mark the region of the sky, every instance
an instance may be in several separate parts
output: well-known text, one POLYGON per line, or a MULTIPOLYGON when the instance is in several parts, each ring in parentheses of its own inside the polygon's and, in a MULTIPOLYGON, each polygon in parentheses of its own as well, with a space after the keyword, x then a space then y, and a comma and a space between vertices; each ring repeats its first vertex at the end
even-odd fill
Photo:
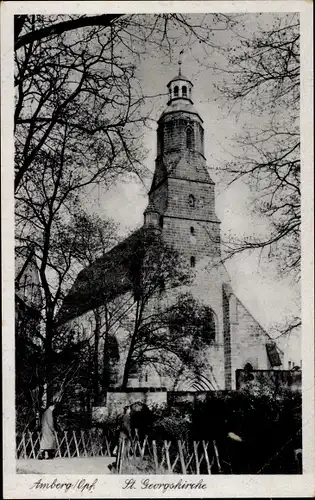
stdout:
MULTIPOLYGON (((231 159, 231 153, 238 153, 233 137, 243 131, 245 123, 258 122, 264 117, 252 116, 245 112, 237 119, 235 115, 229 112, 215 86, 223 75, 218 75, 210 68, 204 67, 201 63, 206 61, 207 65, 221 64, 222 60, 216 52, 205 55, 200 45, 194 44, 189 50, 185 50, 182 56, 182 73, 193 81, 194 85, 192 99, 204 122, 205 136, 205 154, 210 175, 216 184, 216 213, 221 221, 221 234, 223 238, 230 234, 239 236, 264 231, 268 222, 252 212, 252 195, 248 187, 241 181, 227 187, 228 178, 224 173, 224 163, 231 159)), ((89 209, 102 216, 112 218, 120 224, 120 232, 122 236, 143 224, 143 213, 148 201, 147 193, 153 176, 156 153, 156 121, 166 107, 167 97, 167 84, 178 72, 179 47, 173 46, 174 56, 172 62, 159 52, 142 57, 137 67, 137 73, 144 93, 151 95, 166 94, 152 99, 147 105, 152 108, 152 129, 144 128, 144 146, 148 151, 146 165, 150 173, 143 186, 138 180, 121 181, 109 190, 105 191, 100 187, 94 188, 89 197, 89 209)), ((299 286, 293 285, 290 279, 278 276, 274 262, 259 259, 259 254, 236 256, 226 264, 235 293, 263 327, 270 333, 274 325, 283 322, 291 313, 299 315, 299 286)), ((215 33, 213 40, 219 45, 233 46, 233 35, 224 31, 215 33)), ((257 16, 253 14, 246 19, 246 35, 250 35, 255 31, 257 16)), ((271 23, 274 15, 269 13, 259 17, 259 23, 271 23)), ((298 343, 295 335, 294 343, 297 359, 301 358, 297 348, 298 343)))

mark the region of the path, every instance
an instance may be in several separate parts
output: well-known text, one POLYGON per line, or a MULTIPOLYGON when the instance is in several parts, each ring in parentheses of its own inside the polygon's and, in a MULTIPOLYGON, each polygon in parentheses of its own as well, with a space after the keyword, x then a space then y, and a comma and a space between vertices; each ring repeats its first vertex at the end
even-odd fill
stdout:
POLYGON ((115 457, 87 457, 77 458, 57 458, 50 460, 26 459, 20 459, 16 461, 17 467, 17 473, 26 474, 103 474, 111 474, 108 466, 115 461, 115 457))

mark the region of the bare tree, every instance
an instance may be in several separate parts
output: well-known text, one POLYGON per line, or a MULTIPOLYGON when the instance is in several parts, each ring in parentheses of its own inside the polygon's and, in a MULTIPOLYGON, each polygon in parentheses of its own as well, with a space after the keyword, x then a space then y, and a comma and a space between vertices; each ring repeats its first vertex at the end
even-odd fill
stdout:
POLYGON ((97 220, 89 221, 87 216, 80 215, 82 211, 76 193, 82 181, 82 174, 68 169, 69 161, 63 149, 60 155, 57 147, 57 153, 41 153, 38 157, 35 170, 25 176, 23 184, 16 195, 16 237, 20 244, 24 246, 32 245, 35 251, 43 298, 43 308, 42 315, 44 322, 44 329, 35 333, 41 338, 44 348, 47 383, 52 379, 54 359, 53 346, 54 338, 59 334, 56 325, 56 318, 65 293, 72 284, 77 273, 91 259, 94 251, 95 258, 111 246, 114 238, 112 223, 97 220), (85 248, 85 254, 83 259, 84 237, 89 236, 89 248, 85 248), (94 232, 94 241, 92 237, 92 223, 94 232), (82 219, 86 223, 84 229, 82 219))
MULTIPOLYGON (((165 53, 170 59, 178 44, 188 47, 195 40, 210 46, 215 46, 208 35, 214 31, 226 29, 235 22, 227 16, 217 14, 207 17, 192 18, 188 16, 173 14, 162 14, 150 16, 141 15, 57 16, 16 16, 15 23, 16 70, 15 75, 16 99, 15 119, 16 147, 15 166, 16 170, 15 187, 17 191, 25 173, 33 168, 38 154, 56 144, 66 123, 69 130, 65 147, 73 156, 73 163, 94 174, 93 182, 104 181, 104 168, 99 168, 106 157, 117 157, 117 149, 124 149, 124 162, 117 162, 110 172, 114 177, 119 173, 143 173, 139 148, 140 126, 147 122, 151 111, 144 111, 143 105, 147 96, 150 101, 153 96, 143 95, 141 84, 136 75, 136 66, 143 56, 151 52, 165 53)), ((59 138, 60 148, 63 141, 59 138)))
POLYGON ((67 20, 54 22, 49 18, 47 24, 27 31, 27 27, 28 15, 16 15, 14 19, 15 50, 39 40, 44 39, 53 35, 58 35, 84 27, 99 26, 103 26, 107 27, 118 18, 122 16, 118 14, 103 14, 105 15, 87 16, 84 15, 80 16, 68 16, 67 20), (26 27, 26 33, 23 32, 26 27))
MULTIPOLYGON (((83 33, 73 32, 56 35, 47 39, 32 42, 16 52, 16 72, 15 76, 16 92, 15 125, 16 146, 15 151, 15 167, 16 171, 15 186, 18 191, 26 172, 32 172, 39 160, 40 155, 47 154, 52 150, 64 151, 68 158, 72 159, 72 168, 85 174, 81 185, 103 182, 109 183, 121 173, 140 173, 142 169, 138 139, 140 134, 136 126, 143 118, 138 113, 140 98, 137 94, 137 83, 134 77, 135 68, 132 64, 128 64, 112 51, 112 40, 110 35, 101 39, 98 33, 84 31, 83 33)), ((43 23, 40 17, 31 16, 25 23, 30 31, 43 23)))
MULTIPOLYGON (((83 268, 92 264, 97 258, 101 258, 117 241, 117 226, 112 220, 101 220, 97 215, 90 216, 84 213, 79 213, 74 215, 73 227, 69 230, 70 242, 74 239, 76 243, 73 252, 73 256, 75 260, 83 268)), ((94 404, 98 403, 100 395, 100 386, 104 384, 104 379, 100 385, 101 379, 99 367, 100 363, 100 358, 104 369, 107 364, 107 359, 111 357, 111 351, 109 347, 109 334, 110 328, 107 308, 105 307, 93 309, 91 321, 93 336, 93 398, 94 404), (100 353, 100 342, 103 337, 104 341, 103 354, 100 353)))
POLYGON ((245 238, 237 236, 224 243, 227 258, 243 251, 259 250, 276 262, 281 273, 290 275, 295 279, 299 279, 300 269, 300 227, 301 219, 300 196, 300 154, 299 109, 300 60, 299 51, 299 18, 297 13, 274 15, 271 21, 248 35, 243 32, 235 36, 235 45, 226 52, 228 65, 224 68, 216 68, 226 76, 218 87, 221 93, 241 119, 251 113, 252 119, 250 124, 245 125, 243 134, 236 138, 236 154, 231 153, 232 160, 222 167, 230 176, 231 183, 241 179, 251 186, 254 200, 254 209, 265 218, 269 230, 262 235, 249 236, 245 238))
POLYGON ((209 308, 199 303, 188 293, 180 293, 171 305, 153 306, 152 302, 157 299, 154 294, 149 298, 147 307, 140 313, 141 308, 137 302, 136 313, 129 335, 128 353, 124 369, 122 388, 126 387, 132 373, 140 374, 147 368, 160 375, 169 375, 174 381, 174 388, 185 372, 193 373, 196 378, 200 377, 204 367, 204 362, 199 354, 211 343, 211 321, 209 317, 209 308))
POLYGON ((144 95, 136 71, 136 63, 151 50, 161 50, 171 58, 173 46, 184 41, 187 47, 193 38, 210 45, 207 28, 214 21, 213 30, 228 28, 230 21, 228 16, 213 15, 210 20, 200 17, 195 24, 189 16, 160 14, 155 16, 132 15, 66 16, 23 15, 15 17, 15 87, 16 91, 15 122, 15 152, 16 238, 20 245, 34 244, 44 299, 44 332, 38 332, 44 345, 48 379, 52 369, 52 342, 56 328, 55 319, 64 294, 73 282, 75 273, 73 265, 76 240, 69 244, 69 231, 83 196, 87 195, 87 188, 97 184, 109 187, 120 176, 144 174, 143 159, 146 153, 141 146, 141 130, 150 113, 143 110, 144 95))
POLYGON ((94 312, 98 311, 100 334, 104 348, 104 375, 103 386, 104 392, 113 383, 125 389, 133 376, 140 378, 147 367, 153 372, 168 374, 176 381, 187 369, 197 375, 203 366, 202 356, 197 354, 214 340, 213 319, 210 309, 199 303, 186 291, 193 278, 191 270, 175 250, 164 243, 160 229, 152 227, 144 227, 129 236, 127 240, 115 247, 103 258, 97 260, 79 274, 75 283, 65 300, 59 318, 61 324, 70 320, 73 328, 91 321, 91 336, 96 324, 94 312), (110 363, 112 358, 116 366, 105 366, 106 361, 110 363), (115 352, 110 353, 110 347, 114 347, 115 352), (115 374, 115 381, 110 377, 115 374))
MULTIPOLYGON (((198 303, 191 295, 184 292, 178 294, 178 287, 189 284, 193 277, 191 272, 175 250, 164 243, 159 229, 144 228, 133 235, 133 251, 130 257, 130 270, 131 290, 118 298, 119 308, 119 320, 116 316, 115 327, 115 336, 118 332, 120 339, 119 344, 122 352, 123 370, 121 387, 125 389, 133 373, 139 375, 144 368, 149 367, 159 373, 177 374, 186 367, 196 371, 197 366, 201 367, 200 360, 196 363, 196 354, 200 348, 205 346, 206 331, 210 329, 208 311, 206 307, 198 303)), ((115 255, 111 256, 115 263, 115 255)))

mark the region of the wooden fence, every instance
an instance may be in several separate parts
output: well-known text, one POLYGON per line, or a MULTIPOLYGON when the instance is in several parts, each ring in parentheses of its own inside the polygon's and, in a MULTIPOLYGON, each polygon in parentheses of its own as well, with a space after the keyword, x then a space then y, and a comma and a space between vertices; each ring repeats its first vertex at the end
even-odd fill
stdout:
MULTIPOLYGON (((141 441, 136 433, 134 440, 120 440, 117 451, 116 466, 116 473, 121 474, 129 471, 130 465, 135 464, 140 471, 144 465, 149 468, 148 473, 193 474, 211 474, 214 467, 220 474, 221 468, 216 442, 194 441, 189 443, 185 441, 160 441, 150 440, 146 437, 141 441)), ((89 430, 74 430, 55 433, 56 441, 56 457, 66 458, 99 456, 108 457, 112 456, 116 444, 102 433, 89 430)), ((35 459, 39 458, 41 432, 28 432, 18 436, 16 446, 16 459, 35 459)))
POLYGON ((147 473, 164 474, 213 474, 213 467, 217 473, 221 473, 222 470, 217 447, 216 442, 196 441, 188 442, 179 440, 177 441, 159 441, 144 439, 142 442, 137 438, 131 441, 122 438, 119 443, 117 458, 116 471, 118 474, 127 473, 131 473, 138 468, 139 472, 145 472, 145 467, 147 473))
MULTIPOLYGON (((56 441, 56 457, 68 458, 75 457, 106 456, 111 456, 111 444, 108 438, 101 432, 94 432, 90 430, 74 430, 72 431, 64 431, 59 433, 55 433, 56 441)), ((17 437, 16 450, 16 458, 33 458, 35 459, 39 457, 41 433, 40 432, 27 432, 17 437)))

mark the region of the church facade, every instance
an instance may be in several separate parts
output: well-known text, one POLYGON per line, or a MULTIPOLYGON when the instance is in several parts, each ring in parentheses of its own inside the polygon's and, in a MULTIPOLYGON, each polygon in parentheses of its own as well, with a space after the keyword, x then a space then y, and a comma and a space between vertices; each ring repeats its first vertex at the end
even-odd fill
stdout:
MULTIPOLYGON (((157 154, 154 174, 149 195, 149 202, 144 214, 144 229, 148 227, 158 228, 166 244, 178 251, 194 274, 194 279, 190 289, 196 299, 210 308, 213 314, 214 334, 212 341, 203 352, 208 367, 197 382, 191 376, 182 377, 175 388, 171 380, 162 377, 153 371, 132 378, 130 385, 144 387, 160 387, 165 385, 167 389, 188 390, 200 390, 235 389, 235 374, 237 369, 273 369, 282 367, 278 348, 266 332, 234 294, 228 274, 221 260, 220 235, 220 223, 215 212, 215 185, 209 174, 204 151, 204 131, 202 118, 195 108, 193 102, 193 83, 180 73, 168 83, 169 96, 166 108, 158 120, 157 135, 157 154)), ((133 235, 108 253, 108 258, 81 272, 62 309, 62 322, 83 323, 91 313, 92 307, 101 306, 101 302, 90 300, 91 292, 87 284, 93 275, 104 272, 104 261, 108 263, 113 256, 123 252, 131 251, 133 235), (85 297, 81 302, 85 306, 80 308, 80 294, 85 297)), ((113 301, 127 293, 128 286, 116 286, 112 296, 113 301)), ((124 338, 123 332, 117 331, 118 349, 122 344, 119 337, 124 338)))

